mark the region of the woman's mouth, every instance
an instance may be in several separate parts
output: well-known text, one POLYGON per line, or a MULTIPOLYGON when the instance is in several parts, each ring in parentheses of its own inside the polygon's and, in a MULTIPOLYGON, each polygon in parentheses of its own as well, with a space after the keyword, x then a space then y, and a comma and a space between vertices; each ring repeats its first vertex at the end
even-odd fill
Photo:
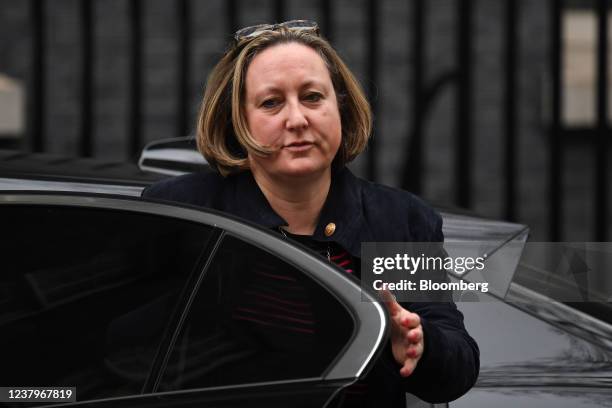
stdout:
POLYGON ((292 152, 299 152, 306 151, 313 147, 315 145, 311 142, 301 141, 302 142, 297 142, 291 143, 285 146, 283 148, 292 152))

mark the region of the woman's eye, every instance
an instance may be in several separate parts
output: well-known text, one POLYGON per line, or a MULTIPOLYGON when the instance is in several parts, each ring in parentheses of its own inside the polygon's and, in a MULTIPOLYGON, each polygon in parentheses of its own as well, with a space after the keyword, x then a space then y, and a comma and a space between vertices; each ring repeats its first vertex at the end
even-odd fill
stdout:
POLYGON ((312 93, 310 93, 305 96, 305 100, 309 101, 310 102, 317 102, 321 100, 322 99, 322 95, 320 93, 314 92, 312 93))
POLYGON ((276 99, 266 99, 268 100, 264 100, 261 104, 261 107, 266 108, 272 108, 277 106, 278 102, 276 99))

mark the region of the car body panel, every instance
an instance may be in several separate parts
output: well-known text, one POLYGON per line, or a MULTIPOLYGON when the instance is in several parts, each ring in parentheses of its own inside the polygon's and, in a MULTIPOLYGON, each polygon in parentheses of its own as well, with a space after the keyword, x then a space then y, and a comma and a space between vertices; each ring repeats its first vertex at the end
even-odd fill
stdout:
POLYGON ((347 381, 326 381, 305 379, 300 381, 290 381, 267 384, 201 389, 193 389, 182 391, 146 394, 134 396, 86 401, 68 404, 46 405, 50 408, 67 406, 104 408, 165 407, 245 407, 270 407, 286 408, 288 399, 292 401, 292 406, 308 408, 312 407, 323 406, 338 390, 347 385, 347 381))
MULTIPOLYGON (((481 372, 476 386, 463 397, 450 403, 450 407, 476 406, 591 407, 609 406, 612 399, 610 392, 611 332, 609 324, 564 305, 539 296, 514 283, 509 278, 507 292, 482 302, 460 302, 456 305, 463 312, 467 329, 476 340, 481 350, 481 372), (504 297, 515 303, 503 303, 504 297)), ((195 401, 200 401, 203 405, 230 406, 232 401, 248 402, 249 406, 286 406, 286 399, 274 400, 280 394, 290 398, 294 406, 309 405, 309 395, 319 402, 320 395, 329 396, 327 387, 334 389, 353 380, 345 374, 363 372, 363 363, 354 363, 345 366, 341 371, 326 373, 330 382, 320 383, 314 380, 290 384, 278 383, 255 387, 246 393, 223 390, 193 390, 131 397, 78 405, 115 407, 130 406, 189 406, 195 401)), ((19 175, 19 171, 4 171, 0 170, 0 190, 29 190, 99 192, 138 197, 142 188, 163 176, 155 176, 151 179, 135 177, 127 182, 99 176, 95 181, 86 177, 63 175, 59 177, 39 177, 44 171, 19 175)), ((492 220, 450 210, 440 210, 444 219, 443 230, 448 243, 481 241, 489 243, 482 252, 492 254, 519 237, 526 238, 527 228, 523 225, 492 220)), ((216 220, 219 215, 179 205, 165 205, 126 200, 126 210, 144 211, 162 207, 165 215, 172 217, 194 216, 193 220, 216 220)), ((273 248, 291 251, 292 245, 271 239, 266 232, 258 231, 252 236, 255 244, 262 239, 273 248)), ((368 339, 364 338, 360 347, 373 347, 370 354, 376 354, 375 345, 385 340, 378 331, 368 339)), ((333 275, 337 285, 349 285, 351 294, 355 292, 354 282, 348 282, 345 277, 333 275)), ((233 220, 221 222, 237 233, 242 233, 242 224, 233 220)), ((84 199, 74 195, 65 195, 61 199, 65 205, 84 199)), ((4 203, 24 197, 19 194, 3 195, 4 203)), ((409 397, 408 407, 429 405, 409 397)), ((84 200, 92 200, 99 204, 110 198, 91 196, 84 200)), ((303 255, 296 252, 296 261, 309 263, 303 255)), ((372 309, 371 317, 379 320, 381 311, 372 309)), ((30 195, 31 203, 39 199, 43 196, 30 195)))
POLYGON ((511 408, 519 407, 542 408, 590 408, 611 407, 612 391, 608 388, 591 387, 587 388, 568 388, 542 387, 537 385, 532 387, 480 388, 473 389, 469 394, 457 401, 450 403, 451 407, 463 408, 482 407, 511 408))
MULTIPOLYGON (((299 269, 343 304, 354 320, 354 331, 349 340, 320 378, 305 379, 301 381, 280 381, 258 384, 241 385, 196 391, 194 395, 187 393, 171 393, 160 399, 159 394, 148 401, 157 401, 164 406, 190 406, 194 403, 225 400, 227 404, 244 404, 250 394, 255 406, 281 406, 286 403, 286 394, 304 395, 303 406, 309 406, 315 401, 321 404, 341 387, 354 382, 372 365, 381 351, 387 339, 387 323, 385 310, 376 300, 363 292, 356 280, 314 254, 307 252, 272 233, 255 225, 249 225, 220 213, 186 206, 177 206, 118 196, 52 193, 0 193, 0 210, 19 207, 38 208, 45 212, 55 208, 80 208, 138 214, 150 214, 170 219, 208 225, 223 233, 217 238, 220 243, 225 235, 234 236, 274 255, 299 269), (328 384, 336 384, 334 389, 328 384)), ((122 398, 107 402, 100 402, 101 406, 123 406, 122 398)), ((12 226, 25 225, 29 220, 11 219, 12 226)), ((22 319, 30 318, 25 314, 22 319)))
POLYGON ((125 196, 139 197, 144 188, 141 186, 114 184, 94 184, 82 182, 72 181, 36 180, 27 180, 15 178, 0 177, 0 191, 38 191, 61 192, 74 192, 91 193, 114 194, 125 196))
POLYGON ((609 407, 612 400, 612 349, 605 347, 612 327, 592 317, 561 304, 541 298, 518 285, 513 285, 508 293, 513 303, 496 301, 482 302, 461 302, 456 305, 464 313, 466 328, 478 342, 480 350, 481 366, 479 378, 474 388, 464 396, 450 403, 451 407, 485 406, 508 407, 522 406, 537 407, 609 407), (602 336, 592 334, 598 328, 602 336), (570 320, 574 329, 567 329, 570 320))
POLYGON ((138 185, 141 186, 150 184, 165 177, 162 175, 141 171, 136 164, 87 158, 76 158, 50 154, 30 153, 0 149, 0 177, 5 177, 32 180, 72 181, 99 184, 138 185))

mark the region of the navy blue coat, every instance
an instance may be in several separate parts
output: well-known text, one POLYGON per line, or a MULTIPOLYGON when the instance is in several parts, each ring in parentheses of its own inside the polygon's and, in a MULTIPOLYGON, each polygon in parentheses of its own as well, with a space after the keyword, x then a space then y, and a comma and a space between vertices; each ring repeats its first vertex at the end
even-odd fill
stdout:
MULTIPOLYGON (((357 178, 346 167, 334 171, 330 190, 312 238, 318 241, 334 241, 344 248, 356 258, 360 258, 361 242, 443 242, 442 219, 436 211, 411 193, 376 184, 357 178), (337 227, 332 237, 327 237, 324 232, 325 226, 332 221, 337 227)), ((423 303, 402 303, 403 307, 420 315, 424 334, 424 352, 411 376, 403 379, 399 374, 399 366, 395 361, 388 346, 367 378, 369 384, 377 389, 377 401, 371 401, 372 406, 405 407, 405 392, 409 392, 428 402, 446 402, 458 398, 470 389, 476 381, 479 370, 479 351, 476 343, 465 330, 463 316, 452 302, 423 303)), ((146 189, 142 196, 216 209, 250 221, 267 228, 277 228, 288 224, 271 207, 255 182, 250 171, 246 171, 225 178, 216 173, 196 173, 162 181, 146 189)))

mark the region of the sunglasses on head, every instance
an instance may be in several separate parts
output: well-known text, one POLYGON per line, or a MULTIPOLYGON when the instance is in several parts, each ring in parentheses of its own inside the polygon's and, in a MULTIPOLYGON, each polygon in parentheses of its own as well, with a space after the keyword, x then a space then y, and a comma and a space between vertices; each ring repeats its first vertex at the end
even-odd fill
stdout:
POLYGON ((269 32, 278 31, 283 28, 293 31, 312 33, 318 36, 319 34, 319 28, 316 22, 308 20, 292 20, 277 24, 263 24, 246 27, 239 30, 234 34, 234 39, 238 42, 242 40, 254 38, 265 32, 269 32))

